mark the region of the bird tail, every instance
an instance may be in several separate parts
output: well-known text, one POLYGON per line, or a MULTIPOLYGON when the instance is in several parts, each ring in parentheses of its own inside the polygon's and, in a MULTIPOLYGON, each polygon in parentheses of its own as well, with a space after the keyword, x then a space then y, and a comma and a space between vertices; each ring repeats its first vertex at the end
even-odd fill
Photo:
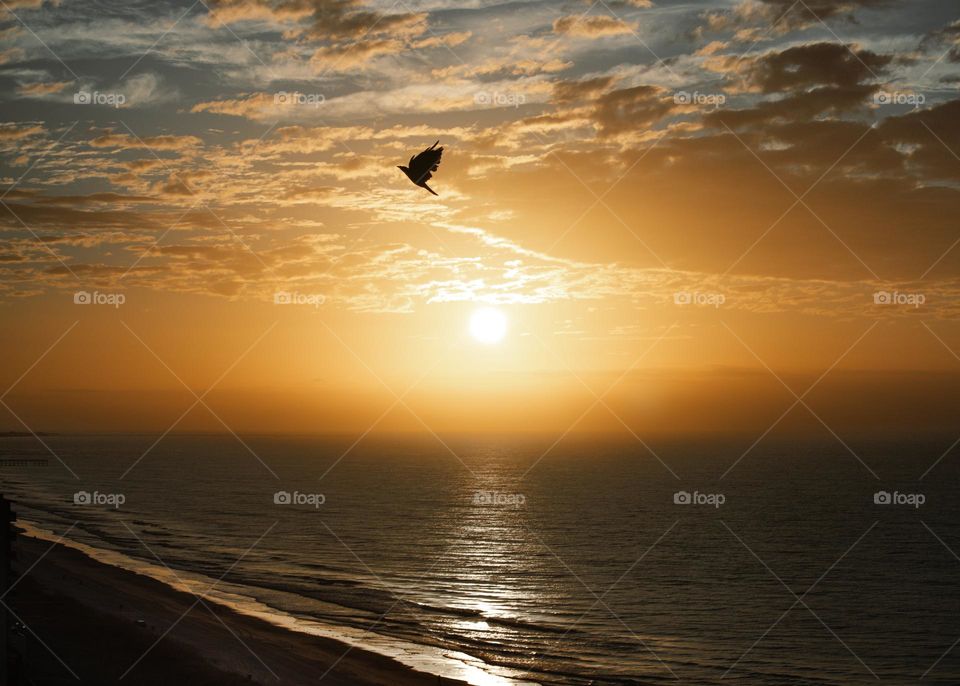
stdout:
POLYGON ((437 196, 439 195, 435 192, 425 183, 425 182, 421 184, 423 188, 424 188, 434 195, 437 196))

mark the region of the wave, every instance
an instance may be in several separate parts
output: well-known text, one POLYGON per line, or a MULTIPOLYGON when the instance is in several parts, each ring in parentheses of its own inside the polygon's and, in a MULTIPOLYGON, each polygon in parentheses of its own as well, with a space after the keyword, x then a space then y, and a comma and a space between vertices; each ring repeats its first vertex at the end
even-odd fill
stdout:
POLYGON ((100 563, 153 579, 177 591, 197 595, 204 594, 205 599, 243 615, 260 619, 282 629, 338 641, 354 648, 389 657, 415 670, 438 676, 462 680, 478 686, 497 685, 535 685, 539 682, 524 680, 519 672, 485 663, 477 657, 464 653, 378 634, 346 625, 335 625, 271 606, 257 599, 265 590, 233 583, 218 582, 216 578, 192 571, 174 571, 167 567, 140 559, 110 548, 93 546, 44 528, 32 521, 18 518, 17 523, 24 535, 73 549, 100 563))

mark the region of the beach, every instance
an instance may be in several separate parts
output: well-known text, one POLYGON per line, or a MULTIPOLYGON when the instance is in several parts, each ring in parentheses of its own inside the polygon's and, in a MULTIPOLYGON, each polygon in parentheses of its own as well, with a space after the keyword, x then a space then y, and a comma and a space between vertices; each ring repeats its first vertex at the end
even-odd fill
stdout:
POLYGON ((182 683, 216 686, 223 684, 252 683, 317 684, 370 685, 460 684, 465 682, 419 673, 389 658, 347 646, 336 641, 285 630, 206 601, 206 606, 190 594, 182 593, 148 577, 98 562, 76 550, 21 535, 16 540, 14 568, 19 573, 27 572, 5 600, 26 626, 14 638, 27 655, 26 672, 35 683, 124 683, 144 685, 182 683))

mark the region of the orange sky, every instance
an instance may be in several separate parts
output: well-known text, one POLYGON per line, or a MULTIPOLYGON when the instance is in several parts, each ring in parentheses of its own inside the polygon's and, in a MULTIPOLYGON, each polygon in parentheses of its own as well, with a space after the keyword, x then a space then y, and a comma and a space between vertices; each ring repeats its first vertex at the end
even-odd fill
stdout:
POLYGON ((132 8, 102 19, 103 35, 95 42, 72 7, 13 1, 1 28, 11 47, 0 54, 2 185, 0 272, 2 427, 13 430, 167 430, 259 431, 465 431, 762 432, 814 384, 801 404, 782 421, 782 429, 806 432, 952 429, 957 420, 960 173, 960 22, 949 2, 929 2, 921 13, 902 2, 810 2, 809 13, 790 14, 781 0, 675 3, 642 0, 562 9, 538 2, 467 9, 443 2, 404 12, 354 3, 229 0, 197 8, 132 8), (412 186, 395 167, 439 138, 446 149, 430 195, 412 186), (469 318, 480 306, 496 306, 509 321, 504 341, 487 346, 469 336, 469 318), (76 304, 76 293, 97 294, 111 303, 76 304), (292 293, 302 304, 276 304, 277 293, 292 293), (203 405, 183 413, 207 389, 203 405))

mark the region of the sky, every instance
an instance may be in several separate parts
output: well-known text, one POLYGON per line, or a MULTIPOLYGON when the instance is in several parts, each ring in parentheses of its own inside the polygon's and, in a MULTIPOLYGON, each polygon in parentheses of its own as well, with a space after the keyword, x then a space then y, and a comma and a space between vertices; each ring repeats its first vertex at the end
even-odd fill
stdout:
POLYGON ((960 381, 960 10, 954 0, 604 0, 577 2, 254 0, 139 2, 4 0, 0 12, 0 322, 0 427, 34 431, 223 431, 254 432, 471 431, 616 432, 638 439, 652 433, 796 431, 826 436, 956 429, 960 381), (397 167, 439 139, 444 157, 431 183, 438 198, 412 186, 397 167), (506 334, 494 344, 470 336, 470 317, 487 306, 505 318, 506 334))

